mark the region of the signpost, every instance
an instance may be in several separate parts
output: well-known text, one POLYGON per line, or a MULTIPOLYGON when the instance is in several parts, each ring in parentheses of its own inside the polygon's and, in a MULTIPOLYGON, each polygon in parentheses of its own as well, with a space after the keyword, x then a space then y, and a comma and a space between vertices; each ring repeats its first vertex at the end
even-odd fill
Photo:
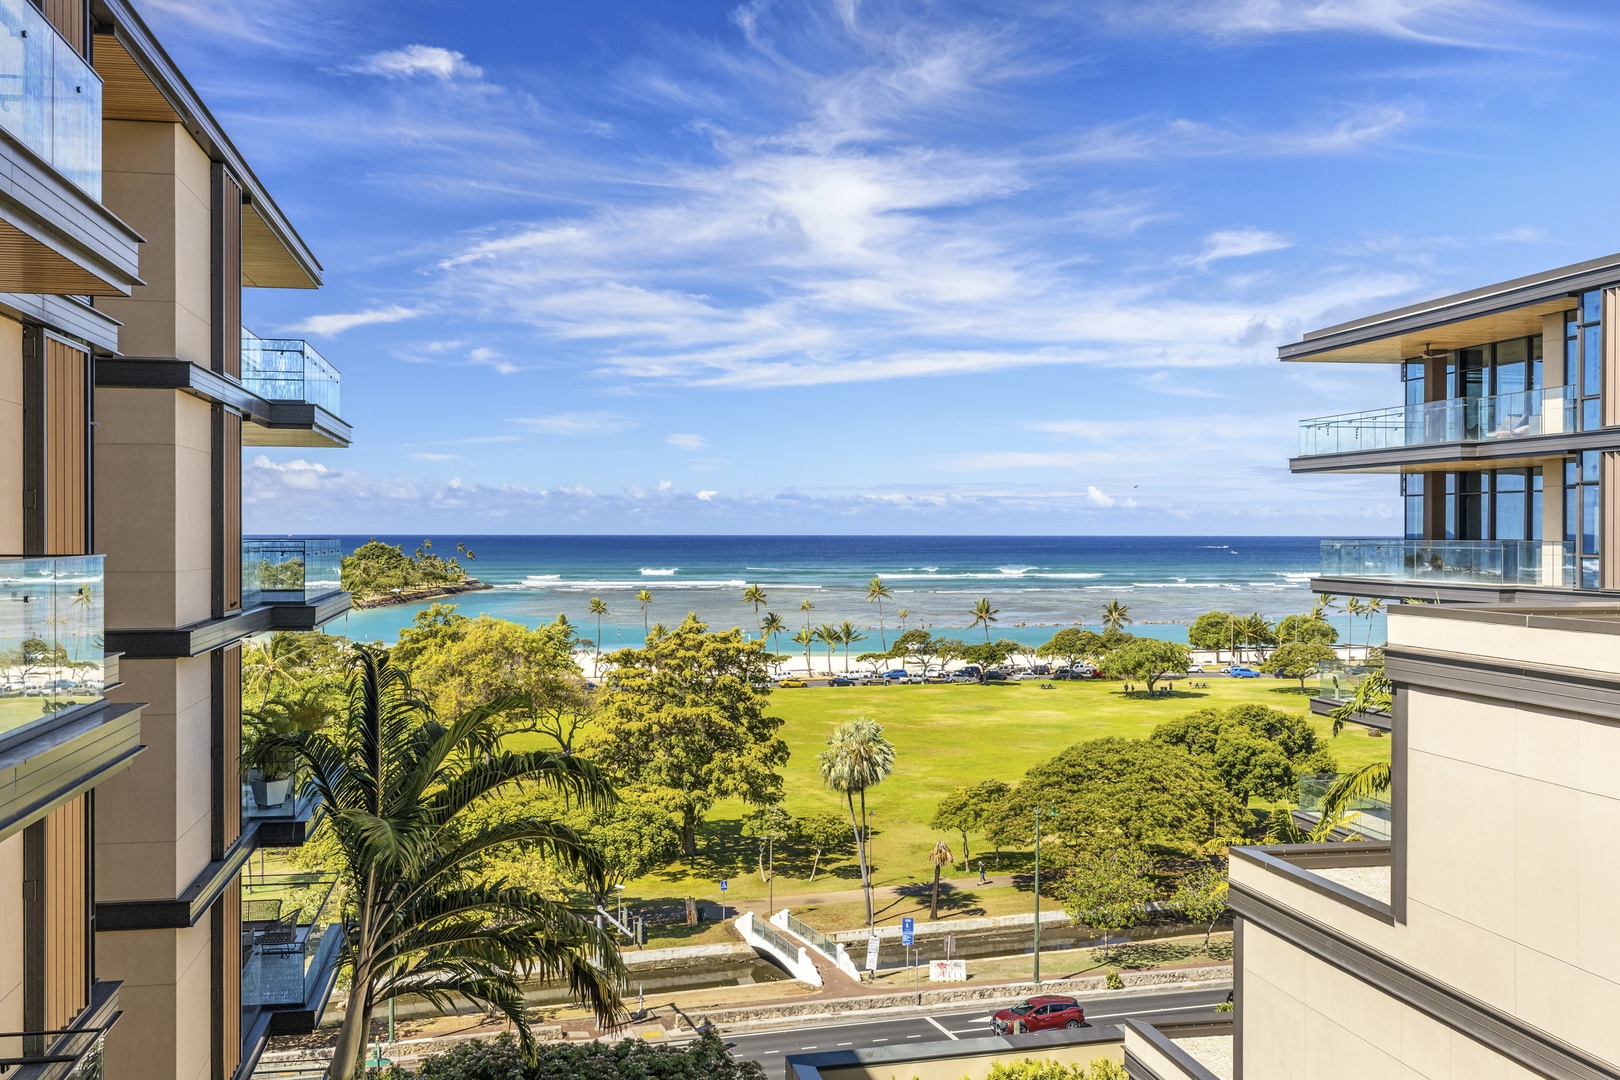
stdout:
POLYGON ((865 970, 870 973, 875 973, 877 969, 880 940, 875 934, 868 937, 865 965, 865 970))
POLYGON ((902 920, 902 942, 905 947, 909 948, 913 946, 914 942, 914 918, 905 916, 902 920))
POLYGON ((723 922, 726 917, 725 894, 728 888, 728 881, 724 879, 719 880, 720 904, 720 918, 723 922))

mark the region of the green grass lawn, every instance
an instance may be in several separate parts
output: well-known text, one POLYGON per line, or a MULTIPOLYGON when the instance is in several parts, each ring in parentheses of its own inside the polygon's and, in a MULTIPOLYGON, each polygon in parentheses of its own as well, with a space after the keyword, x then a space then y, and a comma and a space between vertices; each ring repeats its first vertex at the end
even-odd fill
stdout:
MULTIPOLYGON (((1309 695, 1274 679, 1230 680, 1215 678, 1207 690, 1189 690, 1164 699, 1127 698, 1118 682, 1057 683, 1048 691, 1033 683, 781 689, 772 694, 771 710, 785 720, 781 734, 793 752, 785 769, 786 809, 797 816, 826 811, 846 812, 844 804, 822 786, 815 759, 828 733, 838 722, 861 715, 879 721, 896 748, 896 768, 892 777, 867 794, 874 827, 873 858, 879 886, 921 881, 932 875, 927 856, 936 839, 946 839, 956 851, 960 837, 937 834, 927 827, 939 799, 954 787, 993 778, 1014 784, 1029 767, 1080 741, 1108 736, 1145 737, 1161 722, 1203 707, 1255 703, 1308 714, 1309 695)), ((678 864, 629 884, 627 899, 693 895, 713 898, 717 877, 730 879, 729 899, 750 899, 766 895, 755 864, 756 845, 740 833, 741 801, 717 803, 700 832, 700 856, 694 865, 678 864)), ((796 893, 827 892, 859 888, 853 856, 825 861, 813 884, 808 881, 809 856, 778 850, 776 892, 778 902, 796 893)), ((1343 771, 1388 758, 1389 742, 1353 725, 1329 743, 1343 771)), ((1331 724, 1323 717, 1311 721, 1326 736, 1331 724)), ((973 857, 980 855, 979 838, 974 838, 973 857)))

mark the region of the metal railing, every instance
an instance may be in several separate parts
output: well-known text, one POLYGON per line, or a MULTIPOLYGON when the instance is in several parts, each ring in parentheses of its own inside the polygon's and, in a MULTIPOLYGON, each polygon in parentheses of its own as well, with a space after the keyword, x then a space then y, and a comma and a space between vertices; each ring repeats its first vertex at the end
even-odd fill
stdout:
POLYGON ((788 913, 785 921, 789 930, 811 944, 818 951, 835 963, 839 960, 837 943, 819 931, 788 913))
POLYGON ((22 1032, 0 1032, 0 1074, 8 1074, 15 1068, 18 1079, 48 1076, 62 1080, 102 1080, 105 1027, 96 1027, 22 1032))
POLYGON ((71 706, 98 700, 104 691, 104 635, 105 585, 102 555, 25 558, 0 558, 0 738, 47 718, 71 706))
POLYGON ((313 404, 335 415, 339 412, 340 378, 339 371, 306 341, 300 339, 262 338, 244 329, 242 335, 241 381, 246 388, 268 401, 289 401, 313 404))
POLYGON ((1330 539, 1321 541, 1321 574, 1328 576, 1376 578, 1428 583, 1536 586, 1573 585, 1575 564, 1572 546, 1553 542, 1508 540, 1474 541, 1383 539, 1330 539))
POLYGON ((244 537, 242 543, 242 600, 244 608, 270 603, 304 603, 341 591, 341 546, 335 537, 244 537))
POLYGON ((244 1009, 302 1005, 307 1001, 322 973, 318 958, 332 949, 322 947, 335 932, 337 876, 316 874, 269 875, 242 882, 242 1004, 244 1009))
POLYGON ((0 0, 0 127, 99 202, 102 176, 101 145, 102 81, 94 70, 30 0, 0 0))
POLYGON ((1300 424, 1300 457, 1468 441, 1502 440, 1576 430, 1575 400, 1567 387, 1552 388, 1486 397, 1460 398, 1304 420, 1300 424))
POLYGON ((773 947, 781 951, 786 958, 795 958, 799 955, 800 945, 786 936, 777 928, 764 919, 756 918, 752 920, 752 930, 773 947))

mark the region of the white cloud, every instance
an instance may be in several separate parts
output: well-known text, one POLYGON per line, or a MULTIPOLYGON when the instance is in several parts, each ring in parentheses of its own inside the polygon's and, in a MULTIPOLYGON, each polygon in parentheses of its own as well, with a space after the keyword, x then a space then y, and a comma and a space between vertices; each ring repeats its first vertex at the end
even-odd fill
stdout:
POLYGON ((439 462, 459 459, 461 455, 430 452, 415 452, 410 455, 413 459, 430 462, 439 462))
POLYGON ((1079 162, 1226 157, 1248 157, 1259 158, 1348 154, 1385 141, 1418 120, 1408 109, 1389 105, 1373 105, 1357 109, 1337 119, 1286 128, 1260 129, 1216 125, 1190 119, 1177 119, 1149 126, 1138 123, 1115 123, 1097 127, 1076 137, 1067 156, 1079 162))
POLYGON ((1085 495, 1087 502, 1091 505, 1099 507, 1112 507, 1116 505, 1117 500, 1110 496, 1094 485, 1088 485, 1085 495))
POLYGON ((707 489, 696 492, 696 499, 706 502, 714 500, 720 493, 716 490, 707 489))
POLYGON ((1107 5, 1106 12, 1114 23, 1158 31, 1181 29, 1219 39, 1237 39, 1259 35, 1313 32, 1345 32, 1458 45, 1510 44, 1499 36, 1511 28, 1544 23, 1538 13, 1504 0, 1126 0, 1107 5))
POLYGON ((1254 228, 1242 228, 1216 231, 1205 237, 1203 249, 1198 255, 1187 258, 1185 263, 1206 269, 1212 262, 1223 259, 1247 256, 1285 249, 1292 246, 1292 241, 1278 234, 1254 228))
POLYGON ((417 309, 396 305, 350 313, 338 313, 312 316, 291 327, 294 331, 326 336, 335 336, 348 330, 367 325, 395 323, 413 318, 422 313, 417 309))
POLYGON ((705 440, 702 436, 694 434, 673 433, 666 436, 665 441, 668 444, 684 450, 693 451, 701 450, 707 445, 705 440))
POLYGON ((515 418, 511 421, 545 434, 568 436, 616 434, 637 426, 637 421, 613 412, 596 411, 592 412, 571 412, 531 418, 515 418))
POLYGON ((476 79, 482 76, 482 69, 468 63, 464 54, 440 47, 414 44, 399 49, 384 51, 373 54, 351 69, 357 72, 398 79, 425 75, 446 81, 458 78, 476 79))

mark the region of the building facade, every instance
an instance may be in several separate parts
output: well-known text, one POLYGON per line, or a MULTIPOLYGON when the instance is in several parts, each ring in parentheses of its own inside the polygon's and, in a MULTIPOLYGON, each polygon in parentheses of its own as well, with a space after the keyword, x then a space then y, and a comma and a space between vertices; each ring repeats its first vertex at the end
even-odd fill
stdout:
POLYGON ((29 1078, 107 1072, 155 1080, 226 1079, 248 1071, 267 1034, 310 1024, 329 990, 337 937, 268 913, 241 871, 258 846, 299 843, 320 809, 298 791, 279 801, 249 796, 241 774, 241 656, 245 640, 272 629, 312 629, 344 612, 335 541, 242 536, 242 452, 253 445, 347 446, 350 431, 338 416, 338 373, 304 342, 258 338, 242 328, 243 287, 318 288, 321 267, 136 11, 122 0, 0 0, 0 537, 0 1065, 29 1078))

